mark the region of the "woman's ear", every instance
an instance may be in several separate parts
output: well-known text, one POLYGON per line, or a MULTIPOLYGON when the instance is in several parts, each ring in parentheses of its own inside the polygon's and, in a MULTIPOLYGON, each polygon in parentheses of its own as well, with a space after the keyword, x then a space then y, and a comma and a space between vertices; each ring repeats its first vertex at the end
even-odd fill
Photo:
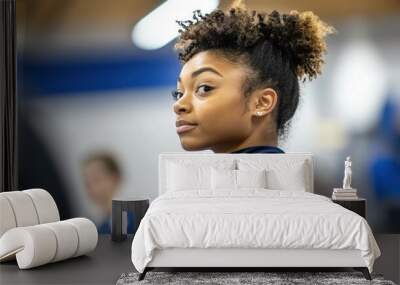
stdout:
POLYGON ((261 89, 256 91, 254 95, 255 102, 253 106, 253 110, 252 110, 254 115, 259 117, 264 116, 270 113, 274 110, 278 100, 278 96, 275 90, 271 88, 264 88, 266 89, 261 89))

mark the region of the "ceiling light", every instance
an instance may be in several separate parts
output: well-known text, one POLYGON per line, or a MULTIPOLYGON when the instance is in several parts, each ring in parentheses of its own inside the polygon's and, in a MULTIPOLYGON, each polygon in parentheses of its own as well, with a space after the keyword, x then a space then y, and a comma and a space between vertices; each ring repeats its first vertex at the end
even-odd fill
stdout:
POLYGON ((132 40, 134 44, 140 48, 149 50, 158 49, 164 46, 179 35, 178 30, 181 27, 174 21, 179 20, 191 20, 193 17, 193 10, 200 10, 203 14, 209 13, 219 6, 219 0, 184 0, 186 1, 178 0, 168 0, 156 8, 137 23, 134 27, 132 33, 132 40))

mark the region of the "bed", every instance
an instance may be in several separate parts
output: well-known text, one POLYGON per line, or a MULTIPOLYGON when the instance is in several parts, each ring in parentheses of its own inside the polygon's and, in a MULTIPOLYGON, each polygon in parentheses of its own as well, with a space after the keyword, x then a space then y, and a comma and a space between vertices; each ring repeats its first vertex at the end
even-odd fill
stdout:
POLYGON ((236 268, 244 272, 246 268, 295 267, 350 267, 362 271, 366 279, 371 279, 370 274, 375 259, 381 255, 369 225, 365 219, 333 202, 325 196, 314 194, 313 164, 312 153, 248 154, 161 153, 159 157, 159 196, 152 202, 133 239, 131 255, 133 264, 140 274, 139 280, 143 279, 147 271, 155 268, 210 267, 236 268))

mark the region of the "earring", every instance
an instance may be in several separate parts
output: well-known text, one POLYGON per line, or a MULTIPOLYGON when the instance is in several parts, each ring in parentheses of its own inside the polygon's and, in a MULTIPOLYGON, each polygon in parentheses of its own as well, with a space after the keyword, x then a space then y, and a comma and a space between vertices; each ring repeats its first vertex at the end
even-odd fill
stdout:
POLYGON ((257 116, 261 116, 262 114, 263 113, 259 111, 255 114, 257 114, 257 116))

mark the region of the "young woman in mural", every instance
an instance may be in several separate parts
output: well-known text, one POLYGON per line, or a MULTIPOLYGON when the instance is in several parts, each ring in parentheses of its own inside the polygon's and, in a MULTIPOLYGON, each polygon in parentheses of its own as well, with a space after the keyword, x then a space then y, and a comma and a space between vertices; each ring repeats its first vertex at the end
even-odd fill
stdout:
POLYGON ((176 101, 173 106, 176 117, 177 132, 183 148, 188 151, 209 149, 216 153, 281 153, 284 151, 278 147, 278 138, 285 138, 292 118, 298 106, 300 94, 299 89, 299 81, 311 80, 321 73, 321 67, 324 62, 322 57, 326 50, 325 36, 336 31, 332 27, 323 22, 313 13, 292 11, 288 14, 281 14, 275 10, 269 14, 253 11, 249 13, 242 2, 238 1, 232 5, 227 13, 219 9, 203 16, 200 11, 194 11, 193 20, 177 21, 182 28, 175 46, 182 67, 177 84, 177 89, 171 92, 176 101))

